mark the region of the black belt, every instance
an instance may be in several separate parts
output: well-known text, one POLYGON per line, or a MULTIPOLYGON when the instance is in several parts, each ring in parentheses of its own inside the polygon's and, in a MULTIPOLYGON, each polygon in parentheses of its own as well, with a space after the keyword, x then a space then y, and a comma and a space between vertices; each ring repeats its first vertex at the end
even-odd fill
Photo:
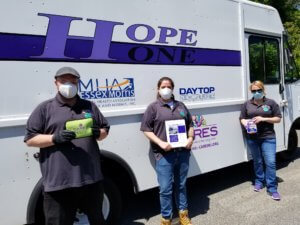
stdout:
POLYGON ((168 151, 164 151, 163 149, 159 149, 152 151, 155 153, 167 154, 172 152, 176 152, 189 151, 189 150, 183 147, 178 147, 180 148, 174 148, 168 151))
POLYGON ((187 150, 185 148, 181 147, 179 148, 174 148, 168 152, 181 152, 187 150))

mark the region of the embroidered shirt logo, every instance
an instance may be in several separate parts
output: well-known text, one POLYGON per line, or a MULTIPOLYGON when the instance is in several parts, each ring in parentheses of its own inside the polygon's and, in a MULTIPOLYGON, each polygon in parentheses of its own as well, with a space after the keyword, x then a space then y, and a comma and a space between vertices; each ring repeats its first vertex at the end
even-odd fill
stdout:
POLYGON ((266 105, 263 105, 262 108, 264 112, 268 112, 270 110, 270 106, 266 105))

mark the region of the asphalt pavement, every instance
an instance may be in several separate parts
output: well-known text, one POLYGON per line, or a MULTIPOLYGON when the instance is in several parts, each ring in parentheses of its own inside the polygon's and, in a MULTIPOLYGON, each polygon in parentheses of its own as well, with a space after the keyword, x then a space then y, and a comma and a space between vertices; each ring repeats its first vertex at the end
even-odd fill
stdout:
MULTIPOLYGON (((253 179, 252 166, 252 162, 244 163, 195 177, 189 179, 187 184, 189 199, 189 211, 194 225, 278 225, 300 225, 300 148, 292 159, 287 161, 277 161, 277 175, 279 182, 279 186, 278 190, 282 197, 281 201, 275 201, 267 194, 265 189, 258 193, 253 191, 252 181, 253 179)), ((132 197, 125 209, 121 225, 159 225, 160 217, 159 207, 158 188, 140 193, 132 197)), ((178 224, 178 218, 174 218, 172 224, 178 224)))

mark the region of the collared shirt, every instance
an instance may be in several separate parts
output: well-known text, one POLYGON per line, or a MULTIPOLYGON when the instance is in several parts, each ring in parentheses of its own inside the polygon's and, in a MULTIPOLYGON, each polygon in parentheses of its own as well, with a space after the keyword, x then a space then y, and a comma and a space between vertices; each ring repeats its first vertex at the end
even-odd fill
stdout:
MULTIPOLYGON (((172 109, 169 104, 164 102, 160 99, 159 99, 149 105, 145 112, 143 116, 140 130, 144 132, 144 131, 148 132, 152 132, 159 138, 163 141, 167 141, 166 129, 165 125, 165 121, 170 120, 184 119, 186 124, 187 132, 191 126, 193 128, 192 118, 190 113, 184 104, 181 102, 175 100, 172 109)), ((150 146, 154 153, 164 153, 166 152, 156 144, 150 141, 150 146)))
MULTIPOLYGON (((240 119, 251 119, 257 116, 268 117, 282 117, 280 109, 278 105, 274 100, 264 97, 263 99, 263 103, 260 105, 255 104, 253 98, 247 101, 242 105, 241 110, 240 119)), ((274 124, 266 122, 261 122, 257 124, 257 133, 255 134, 247 134, 248 139, 249 138, 258 138, 260 139, 275 138, 274 124)), ((244 127, 244 131, 246 134, 246 131, 244 127)))
MULTIPOLYGON (((48 147, 40 149, 40 158, 39 158, 43 180, 44 190, 47 192, 60 190, 72 187, 80 187, 89 184, 91 184, 103 179, 100 166, 100 159, 99 148, 96 139, 93 137, 84 137, 86 138, 73 139, 71 142, 63 144, 58 144, 48 147)), ((89 101, 81 99, 77 95, 77 101, 74 106, 70 106, 64 103, 61 96, 58 93, 55 98, 46 101, 37 106, 30 116, 27 122, 26 133, 24 140, 25 142, 36 135, 43 134, 54 134, 65 129, 66 122, 72 120, 83 119, 87 117, 93 117, 93 125, 103 128, 109 131, 109 125, 107 121, 101 113, 95 104, 89 101)))

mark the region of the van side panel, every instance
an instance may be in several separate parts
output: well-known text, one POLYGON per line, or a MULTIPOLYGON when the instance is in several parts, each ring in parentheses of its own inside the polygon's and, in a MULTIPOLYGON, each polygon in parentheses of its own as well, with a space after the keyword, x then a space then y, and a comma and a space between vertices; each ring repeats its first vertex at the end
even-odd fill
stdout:
POLYGON ((108 1, 98 0, 79 1, 75 0, 27 1, 10 0, 2 4, 0 16, 0 68, 2 76, 0 102, 0 199, 4 199, 0 205, 0 224, 18 225, 26 223, 26 208, 31 193, 41 176, 38 163, 32 156, 38 149, 28 148, 23 142, 26 120, 35 107, 44 100, 54 97, 57 91, 54 82, 54 74, 61 66, 71 66, 77 69, 81 76, 78 93, 81 97, 95 102, 111 124, 110 136, 99 144, 101 149, 111 152, 127 162, 135 177, 139 192, 158 186, 154 167, 155 161, 150 150, 148 141, 140 130, 140 122, 147 105, 156 100, 157 82, 163 76, 170 76, 175 82, 174 94, 176 99, 184 102, 191 111, 195 122, 195 140, 191 156, 189 176, 193 176, 242 162, 247 161, 248 157, 239 120, 240 106, 246 99, 247 86, 245 70, 247 62, 244 53, 244 25, 249 29, 254 29, 281 34, 280 19, 275 12, 251 5, 242 7, 245 1, 213 0, 184 1, 174 0, 134 0, 130 1, 112 0, 108 1), (255 20, 253 15, 257 12, 259 20, 255 20), (266 25, 261 22, 271 20, 266 25))

